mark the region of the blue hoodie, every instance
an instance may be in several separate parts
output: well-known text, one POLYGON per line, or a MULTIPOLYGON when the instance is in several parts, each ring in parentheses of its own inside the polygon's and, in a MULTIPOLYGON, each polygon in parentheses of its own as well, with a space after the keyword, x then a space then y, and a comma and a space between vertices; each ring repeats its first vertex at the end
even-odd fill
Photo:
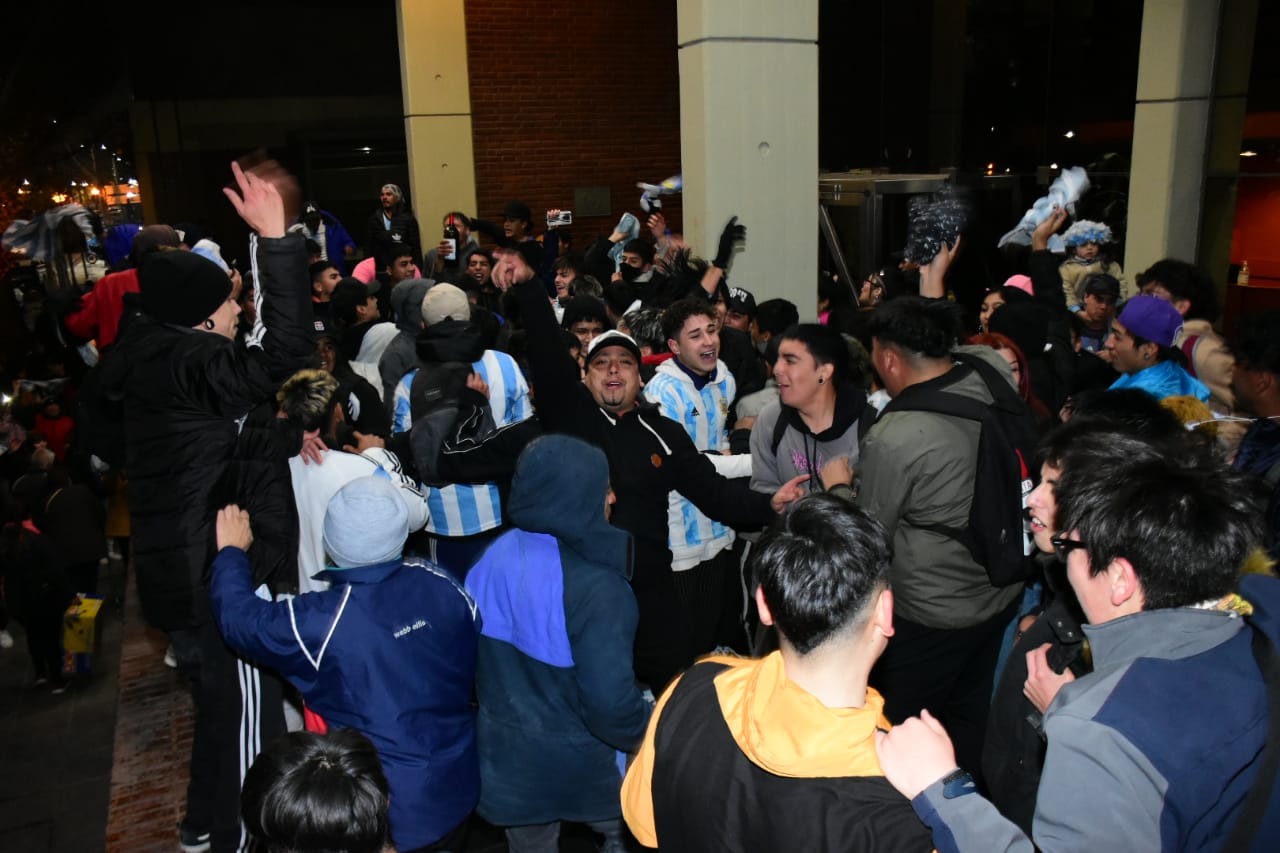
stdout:
POLYGON ((467 586, 480 609, 483 625, 477 666, 478 732, 481 774, 480 814, 494 824, 508 826, 546 823, 556 820, 593 821, 619 817, 621 771, 617 751, 634 750, 644 736, 650 709, 637 687, 632 669, 632 647, 639 615, 629 583, 631 535, 609 524, 603 513, 609 475, 604 453, 583 441, 563 435, 546 435, 532 442, 519 457, 506 512, 515 528, 496 540, 467 576, 467 586))

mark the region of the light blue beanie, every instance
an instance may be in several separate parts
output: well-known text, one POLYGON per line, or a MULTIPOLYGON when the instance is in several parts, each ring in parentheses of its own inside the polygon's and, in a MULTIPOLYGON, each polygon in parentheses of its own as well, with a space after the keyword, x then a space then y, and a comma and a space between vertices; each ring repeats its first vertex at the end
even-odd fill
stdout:
POLYGON ((401 555, 408 535, 408 510, 397 488, 381 474, 357 478, 343 486, 328 503, 323 528, 323 544, 334 566, 339 569, 355 568, 392 561, 401 555))

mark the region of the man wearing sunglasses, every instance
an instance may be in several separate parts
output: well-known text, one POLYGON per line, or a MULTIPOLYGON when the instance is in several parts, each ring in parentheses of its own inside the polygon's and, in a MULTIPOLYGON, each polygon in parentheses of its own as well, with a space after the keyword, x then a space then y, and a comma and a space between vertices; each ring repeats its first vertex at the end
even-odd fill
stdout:
MULTIPOLYGON (((1252 481, 1213 462, 1187 466, 1166 458, 1108 467, 1086 463, 1065 470, 1057 486, 1058 535, 1050 541, 1066 562, 1068 580, 1084 611, 1095 671, 1061 688, 1044 715, 1048 749, 1038 795, 1032 838, 1038 850, 1253 849, 1234 834, 1244 828, 1262 838, 1275 831, 1280 814, 1268 807, 1246 824, 1244 805, 1268 753, 1268 689, 1258 668, 1268 652, 1255 650, 1255 626, 1265 625, 1280 601, 1275 578, 1251 576, 1241 584, 1241 566, 1262 541, 1262 509, 1252 481), (1240 614, 1256 614, 1247 624, 1240 614)), ((927 713, 879 737, 879 755, 885 775, 933 830, 938 850, 1032 850, 1032 840, 974 792, 969 775, 957 767, 946 730, 927 713)), ((1260 647, 1274 655, 1274 639, 1262 636, 1260 647)))

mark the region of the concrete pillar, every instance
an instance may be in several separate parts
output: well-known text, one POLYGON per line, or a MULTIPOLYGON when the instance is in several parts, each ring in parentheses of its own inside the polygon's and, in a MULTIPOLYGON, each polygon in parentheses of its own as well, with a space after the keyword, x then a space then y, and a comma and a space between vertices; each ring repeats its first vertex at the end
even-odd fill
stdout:
POLYGON ((1202 216, 1200 236, 1196 261, 1209 271, 1218 285, 1223 305, 1230 263, 1246 259, 1233 259, 1231 255, 1237 197, 1237 176, 1242 162, 1243 134, 1255 28, 1257 24, 1258 0, 1224 0, 1219 27, 1214 89, 1210 113, 1210 133, 1207 156, 1208 172, 1201 206, 1202 216))
POLYGON ((440 224, 445 213, 454 209, 476 214, 476 193, 464 4, 463 0, 397 0, 397 19, 411 203, 421 227, 424 251, 440 239, 440 224))
POLYGON ((1219 38, 1218 4, 1204 0, 1146 0, 1144 6, 1136 97, 1129 197, 1129 213, 1124 268, 1130 276, 1166 255, 1193 260, 1198 249, 1214 72, 1215 48, 1219 38))
POLYGON ((748 227, 747 248, 732 261, 730 281, 752 291, 757 301, 780 296, 797 304, 802 319, 814 319, 816 308, 818 225, 817 177, 818 173, 818 0, 797 0, 784 4, 762 0, 679 0, 678 13, 684 232, 687 241, 704 256, 712 257, 723 225, 735 214, 748 227))

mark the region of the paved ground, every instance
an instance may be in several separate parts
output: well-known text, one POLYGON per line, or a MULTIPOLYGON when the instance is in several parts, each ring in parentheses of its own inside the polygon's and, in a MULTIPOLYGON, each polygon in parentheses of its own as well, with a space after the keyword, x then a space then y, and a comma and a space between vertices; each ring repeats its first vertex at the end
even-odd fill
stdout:
MULTIPOLYGON (((17 642, 14 648, 0 653, 0 851, 7 853, 55 853, 105 850, 114 853, 176 852, 176 827, 182 816, 191 732, 190 697, 176 673, 162 664, 166 638, 144 625, 131 583, 125 595, 123 569, 114 564, 99 586, 105 600, 100 616, 102 633, 93 676, 77 679, 66 693, 56 696, 30 685, 32 674, 20 626, 10 626, 17 642)), ((500 853, 507 849, 501 832, 475 817, 465 850, 469 853, 500 853)), ((561 846, 563 853, 594 853, 597 844, 586 827, 566 827, 561 846)))
POLYGON ((112 740, 116 721, 117 679, 121 628, 120 609, 114 598, 121 581, 118 566, 99 582, 106 599, 99 618, 102 622, 102 640, 92 677, 76 679, 66 693, 54 696, 45 688, 30 687, 33 676, 21 628, 11 622, 16 647, 0 652, 0 850, 26 853, 103 850, 112 764, 112 740))

